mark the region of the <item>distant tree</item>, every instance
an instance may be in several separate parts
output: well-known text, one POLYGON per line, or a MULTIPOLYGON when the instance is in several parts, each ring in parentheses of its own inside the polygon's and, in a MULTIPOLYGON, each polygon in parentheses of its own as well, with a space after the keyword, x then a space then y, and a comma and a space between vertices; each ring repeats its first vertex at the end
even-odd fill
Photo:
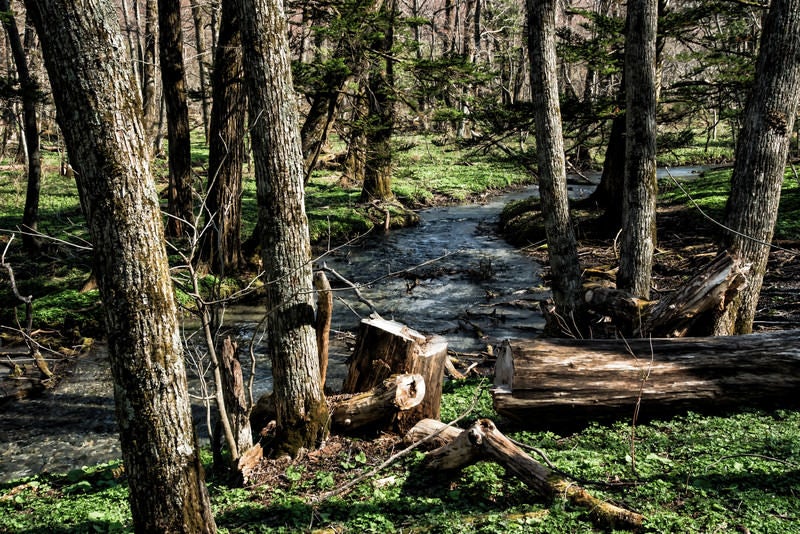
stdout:
POLYGON ((626 139, 622 237, 620 251, 620 265, 617 277, 617 286, 641 298, 649 299, 653 255, 656 243, 656 198, 658 189, 656 175, 656 34, 658 15, 657 0, 629 0, 627 11, 627 29, 625 54, 626 108, 626 139))
POLYGON ((377 51, 371 63, 367 77, 367 85, 366 94, 368 111, 365 130, 365 158, 364 181, 361 193, 361 202, 375 200, 388 200, 394 197, 391 189, 392 167, 393 163, 391 142, 395 120, 394 67, 395 60, 392 55, 397 7, 396 0, 386 0, 380 5, 377 20, 377 27, 373 29, 373 39, 372 48, 377 51))
POLYGON ((152 153, 157 154, 160 148, 159 115, 161 106, 157 87, 156 72, 158 29, 158 8, 157 0, 145 0, 145 17, 142 56, 141 74, 143 119, 146 134, 151 146, 152 153))
POLYGON ((310 241, 304 203, 304 173, 297 112, 291 74, 286 21, 281 0, 238 0, 239 16, 244 52, 244 64, 257 187, 260 225, 262 229, 262 257, 266 280, 268 347, 271 358, 278 429, 279 449, 294 455, 300 447, 316 447, 327 433, 328 413, 322 388, 316 342, 310 241))
POLYGON ((206 28, 209 17, 206 11, 206 6, 202 4, 199 0, 190 0, 191 11, 194 24, 194 33, 196 52, 199 83, 198 96, 200 103, 204 137, 207 143, 209 142, 210 128, 210 120, 211 100, 208 87, 209 83, 209 62, 207 59, 208 49, 206 35, 206 28))
POLYGON ((180 332, 165 245, 159 202, 149 164, 149 152, 141 121, 141 104, 118 23, 116 6, 108 0, 33 0, 25 2, 41 41, 59 121, 75 173, 80 198, 93 245, 94 267, 103 304, 122 453, 135 532, 216 532, 192 422, 180 332))
POLYGON ((768 13, 763 23, 762 39, 756 67, 756 76, 742 121, 742 128, 737 145, 730 192, 724 222, 731 230, 723 234, 722 247, 751 265, 747 284, 716 321, 714 332, 721 335, 742 334, 751 332, 769 253, 769 245, 773 235, 789 147, 800 97, 800 0, 772 0, 768 13))
POLYGON ((556 0, 527 0, 528 13, 529 53, 531 64, 531 82, 539 172, 539 187, 552 275, 552 290, 557 313, 567 319, 580 310, 581 304, 581 275, 577 251, 577 246, 568 205, 565 164, 558 91, 555 37, 555 20, 556 0))
POLYGON ((202 258, 214 273, 223 275, 237 271, 242 264, 241 217, 242 171, 244 156, 244 145, 246 97, 243 79, 242 51, 237 8, 232 2, 224 2, 222 6, 218 43, 212 76, 213 103, 211 116, 206 205, 207 230, 203 238, 202 258))
POLYGON ((166 107, 169 149, 168 154, 169 167, 168 212, 171 216, 167 223, 167 234, 176 237, 181 235, 184 229, 184 221, 193 221, 193 185, 191 163, 191 151, 188 106, 183 55, 183 38, 180 0, 158 0, 159 40, 159 53, 162 85, 166 107))
POLYGON ((23 130, 27 169, 27 181, 26 198, 22 222, 22 239, 25 250, 30 254, 38 254, 41 244, 40 240, 35 234, 38 228, 39 212, 39 201, 41 185, 41 162, 39 124, 37 108, 41 93, 38 82, 34 74, 36 69, 29 67, 29 54, 26 50, 8 0, 0 0, 0 12, 2 12, 2 21, 11 51, 19 82, 19 92, 23 109, 23 130))

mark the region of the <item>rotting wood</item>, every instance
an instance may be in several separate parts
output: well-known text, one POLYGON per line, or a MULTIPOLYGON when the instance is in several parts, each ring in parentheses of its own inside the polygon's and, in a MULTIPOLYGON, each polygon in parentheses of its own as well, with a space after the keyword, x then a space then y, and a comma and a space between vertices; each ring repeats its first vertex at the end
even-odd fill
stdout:
POLYGON ((743 336, 622 340, 585 340, 555 339, 511 340, 510 350, 498 353, 496 382, 492 392, 496 411, 528 427, 575 430, 592 420, 612 420, 631 416, 637 401, 641 400, 639 420, 670 416, 690 410, 711 413, 723 413, 744 407, 763 408, 792 407, 800 403, 796 393, 800 385, 800 351, 797 347, 798 329, 743 336))
POLYGON ((453 426, 448 426, 438 420, 426 418, 419 421, 404 435, 404 443, 411 444, 417 442, 439 431, 439 434, 429 441, 432 446, 439 447, 454 440, 462 431, 461 429, 453 426))
MULTIPOLYGON (((644 519, 642 515, 596 498, 583 488, 568 481, 533 459, 499 431, 491 420, 483 419, 478 421, 467 430, 442 432, 437 439, 448 442, 427 454, 427 466, 432 469, 450 470, 461 468, 481 460, 489 459, 497 462, 511 472, 532 489, 547 499, 552 500, 560 496, 564 498, 574 505, 587 509, 595 523, 604 528, 622 528, 636 530, 642 529, 644 519)), ((412 436, 417 439, 438 430, 444 423, 426 420, 418 428, 412 429, 406 439, 412 436)))
POLYGON ((393 374, 420 374, 424 380, 426 392, 425 397, 419 405, 398 415, 396 422, 397 429, 401 432, 405 432, 421 419, 428 418, 439 419, 442 385, 447 357, 447 341, 439 336, 426 336, 400 323, 378 318, 362 319, 356 345, 342 389, 342 393, 358 393, 371 389, 393 374))
POLYGON ((329 340, 332 316, 333 302, 333 295, 329 281, 323 271, 315 271, 313 278, 313 285, 317 293, 316 335, 318 350, 321 381, 320 382, 323 389, 325 385, 327 372, 329 351, 329 340))
POLYGON ((409 410, 420 404, 425 396, 426 389, 423 377, 418 374, 395 375, 385 380, 379 385, 366 392, 360 393, 334 404, 332 419, 335 426, 344 430, 352 430, 383 421, 387 423, 391 422, 399 411, 409 410))

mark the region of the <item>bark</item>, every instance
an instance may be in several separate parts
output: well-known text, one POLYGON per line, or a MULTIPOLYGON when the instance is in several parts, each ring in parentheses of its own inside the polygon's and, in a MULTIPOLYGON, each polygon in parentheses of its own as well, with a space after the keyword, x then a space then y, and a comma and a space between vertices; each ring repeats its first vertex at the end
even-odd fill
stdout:
POLYGON ((316 325, 315 327, 317 342, 320 372, 320 385, 324 388, 326 379, 329 355, 329 341, 333 307, 333 293, 329 282, 324 272, 319 271, 314 274, 313 282, 317 295, 317 302, 316 325))
POLYGON ((238 345, 227 336, 219 352, 220 358, 220 366, 222 381, 221 385, 224 396, 225 411, 221 414, 229 416, 230 424, 238 453, 242 455, 252 447, 253 441, 249 418, 250 411, 246 397, 241 366, 238 357, 238 345))
POLYGON ((747 287, 743 289, 730 307, 716 321, 715 330, 717 334, 750 333, 766 267, 777 214, 786 162, 800 94, 800 0, 774 0, 764 22, 761 46, 756 67, 756 80, 744 113, 743 126, 736 149, 735 162, 725 220, 726 227, 732 229, 723 236, 722 247, 752 264, 747 287))
POLYGON ((628 14, 625 57, 626 101, 626 150, 622 235, 620 250, 620 265, 617 277, 617 286, 641 298, 649 299, 653 257, 656 241, 656 199, 657 195, 656 166, 656 30, 658 14, 657 0, 631 0, 628 4, 628 14))
POLYGON ((134 529, 138 532, 212 532, 216 531, 192 425, 182 347, 165 246, 160 210, 141 121, 141 104, 132 75, 114 4, 99 0, 40 0, 25 2, 41 41, 60 126, 73 164, 80 198, 93 244, 94 267, 104 307, 123 460, 128 481, 134 529))
MULTIPOLYGON (((27 173, 27 184, 25 205, 23 211, 22 228, 24 232, 22 238, 24 248, 28 254, 34 255, 38 253, 41 246, 41 240, 36 236, 31 234, 37 231, 39 216, 39 201, 41 185, 41 162, 39 124, 36 108, 40 93, 39 85, 33 73, 35 69, 28 68, 29 55, 24 46, 14 17, 12 12, 11 16, 3 17, 3 25, 6 33, 16 69, 20 86, 20 94, 23 110, 23 128, 26 151, 27 173)), ((9 0, 1 0, 0 5, 0 11, 7 13, 11 10, 9 0)))
POLYGON ((367 95, 369 113, 367 118, 366 141, 366 154, 364 180, 360 198, 362 202, 377 200, 381 201, 394 199, 391 187, 392 167, 392 159, 391 138, 393 134, 395 117, 394 94, 394 60, 391 55, 394 44, 394 29, 397 7, 396 0, 386 0, 379 10, 378 19, 383 26, 377 32, 380 36, 372 46, 379 52, 373 60, 369 73, 367 95))
POLYGON ((537 493, 549 500, 561 497, 575 505, 589 510, 593 521, 598 525, 608 529, 620 528, 637 530, 642 528, 644 520, 642 515, 596 498, 583 488, 561 477, 532 458, 499 431, 493 422, 486 418, 478 421, 469 428, 458 433, 455 438, 439 448, 428 453, 426 459, 428 468, 446 470, 457 469, 485 459, 493 460, 506 468, 537 493))
POLYGON ((555 20, 556 2, 552 0, 528 0, 527 7, 528 12, 529 50, 531 66, 531 81, 539 171, 539 187, 552 275, 552 291, 557 313, 567 319, 581 308, 581 279, 576 240, 569 213, 562 130, 557 82, 555 39, 555 20))
POLYGON ((530 428, 574 431, 592 421, 610 421, 633 417, 636 409, 639 421, 675 416, 688 410, 706 413, 725 413, 746 408, 791 408, 800 402, 796 394, 800 381, 800 352, 796 349, 798 330, 741 336, 701 338, 662 338, 623 340, 575 340, 557 339, 515 340, 510 343, 510 349, 499 353, 493 394, 495 410, 530 428))
POLYGON ((241 235, 241 202, 245 123, 246 97, 243 81, 241 38, 236 7, 232 2, 223 2, 218 43, 212 76, 213 103, 210 129, 209 152, 209 171, 207 180, 206 213, 206 232, 203 237, 202 258, 209 266, 211 271, 222 276, 238 271, 243 263, 241 235))
POLYGON ((327 434, 328 413, 320 380, 320 373, 315 334, 310 240, 304 202, 304 176, 295 95, 292 84, 286 22, 281 0, 240 0, 238 7, 244 48, 245 81, 248 93, 260 223, 264 231, 262 238, 262 259, 266 277, 268 347, 271 356, 277 414, 278 434, 283 451, 293 454, 301 447, 315 447, 327 434))
POLYGON ((194 223, 193 204, 193 193, 189 120, 183 53, 183 34, 181 26, 181 0, 158 0, 159 40, 159 53, 162 83, 166 108, 169 149, 168 153, 169 171, 168 209, 169 217, 167 224, 167 234, 173 237, 180 237, 187 230, 186 225, 194 223))

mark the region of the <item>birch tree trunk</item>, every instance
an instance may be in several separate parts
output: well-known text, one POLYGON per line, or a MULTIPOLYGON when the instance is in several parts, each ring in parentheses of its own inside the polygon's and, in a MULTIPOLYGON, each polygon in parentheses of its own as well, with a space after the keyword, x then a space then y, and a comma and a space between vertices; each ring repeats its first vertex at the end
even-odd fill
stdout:
POLYGON ((656 169, 656 125, 655 121, 656 103, 656 33, 658 8, 656 0, 631 0, 628 4, 628 15, 625 58, 626 118, 625 179, 624 185, 622 237, 620 253, 620 266, 617 278, 617 286, 641 298, 649 299, 653 254, 656 242, 656 202, 657 192, 656 169))
POLYGON ((563 140, 557 81, 555 41, 555 13, 557 6, 555 0, 527 0, 528 15, 529 51, 531 66, 531 78, 539 170, 539 186, 552 275, 552 290, 557 313, 564 317, 568 317, 579 309, 582 295, 580 267, 577 252, 577 245, 568 206, 563 140))
POLYGON ((122 453, 129 486, 134 529, 138 532, 216 532, 192 424, 180 333, 164 241, 164 232, 141 119, 141 104, 125 51, 114 5, 107 0, 39 0, 25 2, 41 41, 59 121, 72 162, 83 209, 93 243, 94 268, 104 307, 122 453))
POLYGON ((262 258, 267 281, 268 347, 271 355, 279 439, 283 441, 282 451, 294 455, 300 447, 314 448, 327 433, 328 414, 322 387, 316 342, 310 241, 304 203, 304 172, 295 95, 292 84, 286 22, 282 0, 239 0, 239 15, 244 46, 245 81, 248 93, 259 211, 259 223, 264 230, 262 237, 262 258))
POLYGON ((756 68, 756 79, 744 114, 743 125, 735 155, 735 163, 726 213, 725 224, 732 231, 726 232, 722 240, 722 247, 751 265, 748 283, 715 323, 714 333, 721 335, 750 333, 767 264, 770 243, 773 235, 788 152, 800 95, 800 0, 773 0, 763 26, 762 41, 756 68))

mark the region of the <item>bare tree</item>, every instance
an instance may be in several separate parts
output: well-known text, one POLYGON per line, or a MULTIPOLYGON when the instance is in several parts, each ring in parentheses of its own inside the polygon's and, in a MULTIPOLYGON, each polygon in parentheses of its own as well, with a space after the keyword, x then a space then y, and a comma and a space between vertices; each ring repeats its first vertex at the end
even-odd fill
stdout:
POLYGON ((138 532, 216 532, 192 423, 182 347, 158 201, 141 120, 141 104, 117 18, 116 7, 108 0, 38 0, 25 2, 40 38, 59 121, 74 168, 81 203, 93 243, 94 269, 103 303, 122 453, 129 486, 134 529, 138 532))
POLYGON ((167 224, 168 234, 172 236, 179 236, 183 233, 184 221, 191 221, 193 217, 193 193, 188 103, 187 99, 183 53, 183 34, 181 26, 181 0, 158 0, 159 40, 159 53, 162 84, 167 113, 169 177, 168 202, 168 211, 171 216, 167 224))
POLYGON ((539 187, 551 268, 553 297, 557 313, 564 317, 568 317, 581 308, 581 277, 576 240, 569 212, 562 130, 557 79, 555 36, 555 12, 557 8, 557 0, 528 0, 527 5, 528 14, 529 50, 531 65, 531 80, 539 172, 539 187))
POLYGON ((786 162, 800 96, 800 0, 773 0, 763 25, 762 41, 757 61, 755 81, 744 113, 742 129, 737 146, 729 200, 726 211, 725 224, 730 230, 724 234, 721 246, 751 265, 748 283, 717 320, 714 329, 718 335, 751 333, 755 313, 766 267, 777 214, 786 162))
POLYGON ((304 173, 297 112, 291 74, 286 22, 281 0, 238 0, 244 51, 245 81, 247 87, 259 210, 259 220, 262 230, 262 259, 266 277, 268 342, 271 357, 280 449, 294 455, 300 447, 315 447, 327 433, 328 414, 321 383, 315 331, 310 241, 304 203, 304 173))
POLYGON ((656 33, 658 14, 657 0, 629 0, 627 10, 627 29, 625 59, 626 114, 625 175, 623 198, 623 220, 619 270, 617 276, 617 286, 641 298, 649 298, 653 257, 656 241, 656 200, 657 194, 656 159, 656 33))
POLYGON ((22 236, 24 249, 30 254, 37 254, 41 244, 36 235, 39 217, 39 201, 41 185, 41 164, 39 122, 36 108, 40 93, 39 84, 34 74, 35 70, 29 67, 29 55, 25 48, 8 0, 0 0, 0 11, 8 14, 2 20, 17 72, 23 109, 23 122, 24 142, 27 166, 27 190, 22 222, 23 231, 22 236))

